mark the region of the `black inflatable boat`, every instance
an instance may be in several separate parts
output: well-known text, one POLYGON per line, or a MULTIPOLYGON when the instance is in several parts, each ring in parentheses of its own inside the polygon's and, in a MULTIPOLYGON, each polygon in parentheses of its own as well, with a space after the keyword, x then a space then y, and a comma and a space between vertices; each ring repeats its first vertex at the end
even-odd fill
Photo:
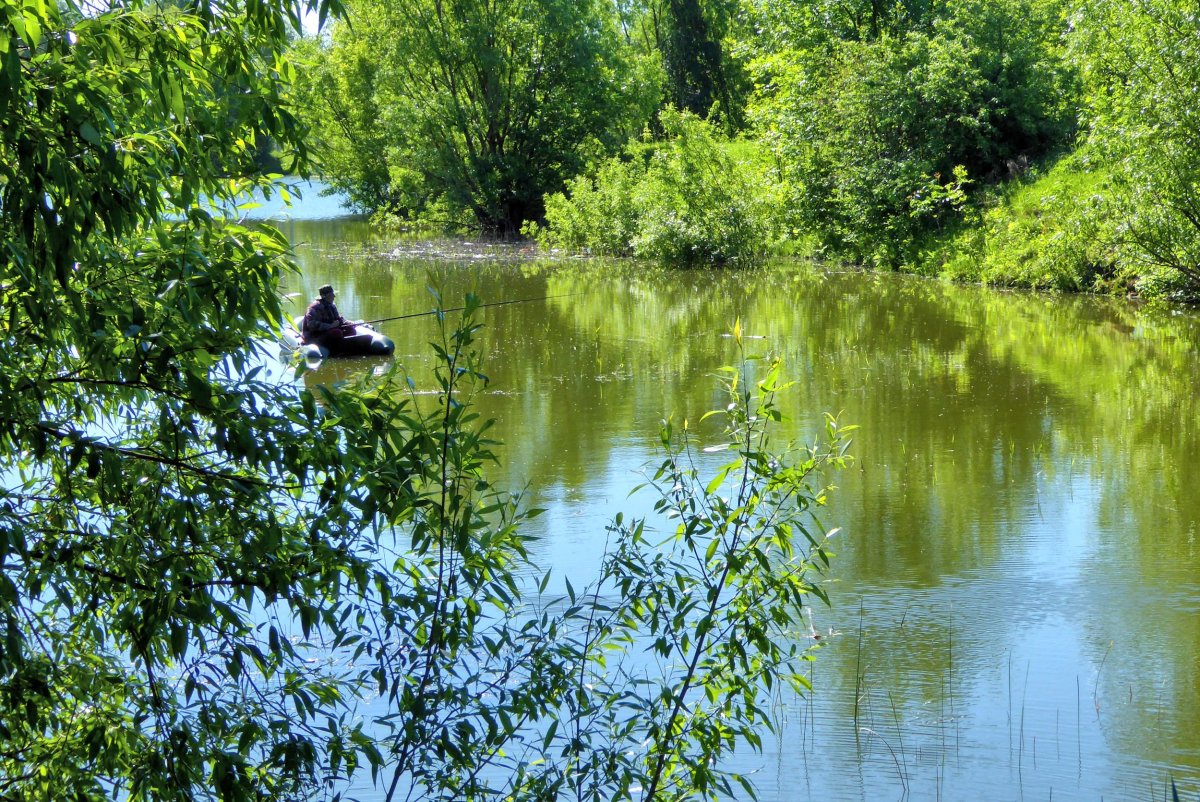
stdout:
POLYGON ((298 318, 293 321, 293 329, 285 333, 285 345, 292 350, 299 350, 302 356, 310 360, 341 357, 386 356, 393 354, 395 346, 392 339, 378 332, 368 324, 362 323, 355 325, 355 334, 323 344, 317 343, 306 343, 300 334, 303 318, 298 318))

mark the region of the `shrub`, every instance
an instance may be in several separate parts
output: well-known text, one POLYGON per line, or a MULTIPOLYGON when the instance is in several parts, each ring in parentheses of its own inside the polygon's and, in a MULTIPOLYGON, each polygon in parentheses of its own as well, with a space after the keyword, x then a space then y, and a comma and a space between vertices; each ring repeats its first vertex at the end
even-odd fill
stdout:
POLYGON ((580 176, 569 183, 569 194, 555 194, 546 198, 546 227, 532 230, 543 244, 607 255, 632 256, 673 264, 751 262, 770 251, 780 238, 781 186, 774 180, 757 150, 737 146, 720 135, 711 124, 688 113, 668 111, 661 116, 666 138, 658 142, 643 142, 601 165, 594 176, 580 176))
POLYGON ((747 778, 723 772, 720 759, 741 742, 757 748, 773 721, 763 712, 773 687, 804 689, 803 665, 815 644, 792 636, 806 604, 827 598, 817 578, 828 563, 827 532, 815 517, 826 500, 825 473, 846 466, 849 428, 828 417, 820 445, 776 447, 772 437, 782 414, 777 399, 786 388, 780 362, 741 355, 741 367, 721 371, 726 404, 713 414, 725 422, 718 444, 704 449, 730 454, 711 478, 698 469, 695 428, 663 426, 663 458, 644 489, 659 496, 652 519, 617 518, 609 528, 606 553, 593 584, 573 584, 567 577, 560 592, 530 561, 528 521, 535 513, 488 481, 490 422, 479 418, 470 396, 485 384, 473 344, 479 299, 470 297, 462 324, 442 319, 436 367, 437 395, 404 393, 391 373, 366 397, 352 390, 324 394, 328 416, 349 423, 369 414, 351 444, 374 456, 378 467, 361 513, 387 525, 356 543, 379 559, 367 581, 342 588, 353 609, 355 687, 379 693, 380 710, 357 734, 374 733, 374 743, 358 745, 389 799, 411 795, 433 800, 623 799, 639 785, 647 802, 728 798, 747 778))
POLYGON ((1196 118, 1196 88, 1200 83, 1200 37, 1196 36, 1195 5, 1177 0, 1148 0, 1136 3, 1105 3, 1092 0, 1080 4, 1072 43, 1089 96, 1087 148, 1111 166, 1115 215, 1121 220, 1121 258, 1138 278, 1138 291, 1193 302, 1200 298, 1200 146, 1196 118))
POLYGON ((953 223, 962 207, 967 177, 979 186, 1007 175, 1009 162, 1023 165, 1066 140, 1073 131, 1072 75, 1064 60, 1060 41, 1064 25, 1057 4, 1022 0, 953 0, 940 5, 933 18, 863 39, 830 30, 777 36, 755 62, 760 90, 753 116, 777 153, 792 191, 790 208, 796 228, 813 231, 824 250, 859 261, 893 268, 911 260, 919 238, 953 223))
POLYGON ((1105 169, 1091 165, 1076 155, 1061 160, 1044 174, 1035 173, 993 191, 977 213, 964 221, 950 236, 933 239, 913 262, 918 272, 938 274, 956 280, 981 281, 988 284, 1065 291, 1112 290, 1126 288, 1126 280, 1119 272, 1120 247, 1114 220, 1110 177, 1105 169))
POLYGON ((594 177, 580 176, 569 181, 567 194, 555 193, 546 197, 546 213, 547 229, 527 228, 546 244, 578 251, 587 250, 597 255, 614 256, 630 256, 638 224, 638 211, 634 202, 634 194, 640 179, 644 178, 636 163, 620 158, 613 158, 603 163, 594 177))

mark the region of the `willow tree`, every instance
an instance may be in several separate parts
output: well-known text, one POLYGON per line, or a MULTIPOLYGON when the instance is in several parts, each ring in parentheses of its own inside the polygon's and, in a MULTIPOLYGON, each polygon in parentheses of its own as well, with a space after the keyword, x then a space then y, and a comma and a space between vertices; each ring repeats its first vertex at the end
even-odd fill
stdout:
POLYGON ((608 154, 642 128, 657 99, 657 89, 616 30, 614 14, 603 0, 523 0, 501 3, 490 0, 354 0, 351 21, 335 27, 330 43, 309 43, 311 63, 304 76, 304 104, 308 120, 328 151, 324 175, 365 208, 411 218, 436 209, 452 214, 463 213, 481 227, 498 232, 515 232, 523 221, 540 216, 542 195, 558 189, 594 158, 608 154))
POLYGON ((307 629, 330 609, 327 588, 361 563, 339 545, 338 492, 320 496, 308 488, 331 475, 307 467, 336 461, 337 439, 314 425, 311 405, 277 403, 249 366, 253 340, 280 320, 277 280, 290 263, 279 233, 217 222, 206 209, 268 179, 257 170, 255 142, 273 138, 299 170, 307 159, 300 128, 281 102, 292 69, 280 54, 304 12, 338 13, 338 0, 303 5, 279 0, 215 0, 198 4, 127 1, 109 5, 25 1, 0 6, 0 361, 0 797, 6 799, 280 798, 297 794, 326 773, 321 758, 338 728, 318 734, 311 719, 294 713, 338 696, 338 678, 305 665, 275 623, 295 616, 307 629))

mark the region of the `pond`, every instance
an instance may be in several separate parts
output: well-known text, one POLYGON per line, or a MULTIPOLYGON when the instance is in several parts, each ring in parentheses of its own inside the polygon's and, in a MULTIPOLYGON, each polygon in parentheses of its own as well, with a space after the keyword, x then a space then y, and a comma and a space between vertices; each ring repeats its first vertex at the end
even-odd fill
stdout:
MULTIPOLYGON (((618 511, 643 513, 653 500, 628 496, 644 468, 659 458, 657 435, 663 418, 694 420, 724 401, 713 372, 737 359, 730 328, 739 320, 752 350, 780 354, 795 385, 785 398, 789 436, 812 439, 826 411, 861 427, 853 445, 854 467, 838 475, 826 523, 839 527, 828 585, 833 606, 814 608, 811 625, 825 643, 812 666, 812 694, 774 700, 779 729, 760 754, 738 753, 738 769, 752 772, 762 800, 1013 799, 1170 799, 1173 779, 1183 800, 1200 797, 1200 497, 1199 320, 1192 314, 1150 311, 1112 300, 1006 293, 895 276, 831 271, 788 262, 752 272, 674 271, 614 262, 539 258, 518 246, 456 241, 420 242, 375 232, 361 219, 293 216, 281 225, 298 249, 304 272, 287 287, 298 313, 320 284, 334 283, 343 315, 371 320, 430 309, 432 284, 454 305, 471 289, 488 302, 534 299, 485 309, 481 342, 491 383, 477 402, 506 441, 498 484, 529 491, 531 503, 542 508, 537 559, 561 575, 590 579, 602 552, 606 525, 618 511)), ((379 325, 397 344, 396 359, 415 372, 427 364, 433 325, 427 316, 379 325)), ((305 378, 323 382, 374 366, 371 362, 334 364, 305 378)))

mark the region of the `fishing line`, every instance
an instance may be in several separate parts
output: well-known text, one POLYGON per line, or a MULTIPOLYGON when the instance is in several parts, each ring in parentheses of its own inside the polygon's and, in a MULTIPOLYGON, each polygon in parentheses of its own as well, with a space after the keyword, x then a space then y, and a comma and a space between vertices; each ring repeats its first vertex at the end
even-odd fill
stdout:
MULTIPOLYGON (((467 306, 454 307, 401 315, 363 322, 367 325, 372 325, 385 322, 434 315, 441 313, 460 311, 467 309, 467 306)), ((545 296, 479 304, 474 308, 484 308, 558 298, 571 297, 579 293, 572 294, 545 296)))

